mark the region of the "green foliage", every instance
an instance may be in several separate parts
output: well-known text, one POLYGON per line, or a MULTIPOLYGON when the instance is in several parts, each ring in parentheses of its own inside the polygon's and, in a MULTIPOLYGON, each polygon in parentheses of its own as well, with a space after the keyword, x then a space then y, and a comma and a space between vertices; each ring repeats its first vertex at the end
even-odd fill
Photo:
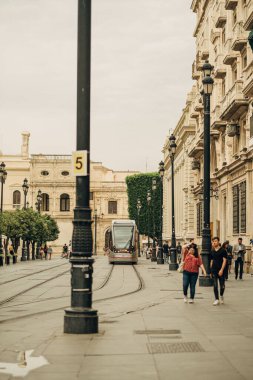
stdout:
POLYGON ((135 220, 138 225, 138 219, 137 204, 138 198, 140 199, 142 207, 141 206, 139 221, 139 226, 138 226, 140 234, 144 234, 153 237, 153 225, 155 228, 155 237, 158 237, 161 232, 161 188, 161 182, 160 177, 158 173, 148 173, 144 174, 139 174, 127 177, 126 179, 128 198, 128 206, 129 218, 135 220), (157 182, 157 187, 156 191, 152 191, 152 178, 156 178, 157 182), (147 198, 147 191, 150 190, 152 199, 151 202, 150 207, 148 207, 147 198))
POLYGON ((30 208, 25 210, 5 211, 0 217, 0 230, 2 234, 6 236, 8 241, 10 239, 15 247, 20 238, 26 241, 42 243, 41 242, 53 241, 57 239, 59 234, 59 230, 56 222, 48 215, 42 215, 34 211, 30 208))

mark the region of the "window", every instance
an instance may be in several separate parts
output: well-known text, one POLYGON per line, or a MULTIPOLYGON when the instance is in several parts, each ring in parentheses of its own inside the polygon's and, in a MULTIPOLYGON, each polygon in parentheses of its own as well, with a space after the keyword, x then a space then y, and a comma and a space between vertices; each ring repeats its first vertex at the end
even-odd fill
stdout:
POLYGON ((232 78, 233 84, 237 79, 237 64, 235 64, 234 66, 233 64, 232 71, 232 78))
POLYGON ((108 204, 108 214, 117 214, 117 201, 109 201, 108 204))
POLYGON ((21 194, 19 190, 15 190, 13 193, 13 207, 16 208, 20 208, 21 200, 21 194))
POLYGON ((250 138, 253 138, 253 114, 250 118, 250 138))
POLYGON ((70 198, 68 194, 62 194, 60 197, 60 211, 70 211, 70 198))
POLYGON ((235 8, 233 12, 233 24, 235 25, 237 21, 237 9, 235 8))
POLYGON ((222 80, 222 90, 221 88, 222 92, 222 97, 224 97, 226 93, 226 81, 224 77, 222 80))
POLYGON ((244 49, 243 53, 242 54, 242 69, 245 69, 247 66, 247 49, 244 49))
POLYGON ((69 176, 69 171, 62 171, 61 174, 63 176, 69 176))
POLYGON ((197 202, 197 236, 202 236, 203 222, 203 202, 199 202, 198 204, 197 202))
POLYGON ((49 195, 45 193, 43 193, 42 196, 42 201, 41 210, 44 211, 49 211, 49 195))
POLYGON ((226 29, 227 28, 223 27, 222 32, 222 44, 224 45, 226 41, 226 29))
POLYGON ((233 186, 233 233, 235 234, 246 233, 246 181, 243 182, 237 185, 233 186))
POLYGON ((90 196, 89 200, 92 201, 93 201, 93 192, 90 192, 90 196))
POLYGON ((49 172, 45 170, 43 171, 41 171, 41 175, 44 176, 48 176, 49 174, 49 172))

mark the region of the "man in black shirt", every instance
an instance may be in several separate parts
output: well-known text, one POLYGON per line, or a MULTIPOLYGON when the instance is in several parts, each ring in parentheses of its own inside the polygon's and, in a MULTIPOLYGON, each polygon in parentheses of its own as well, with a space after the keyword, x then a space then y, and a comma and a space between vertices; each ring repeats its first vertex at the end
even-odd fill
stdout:
POLYGON ((211 273, 214 283, 214 290, 215 300, 213 304, 214 306, 219 305, 220 302, 223 304, 224 302, 225 280, 225 274, 224 270, 226 266, 227 260, 227 253, 225 249, 221 247, 220 246, 218 237, 214 237, 212 240, 211 261, 210 263, 211 273), (218 285, 218 281, 220 285, 220 301, 219 300, 218 285))

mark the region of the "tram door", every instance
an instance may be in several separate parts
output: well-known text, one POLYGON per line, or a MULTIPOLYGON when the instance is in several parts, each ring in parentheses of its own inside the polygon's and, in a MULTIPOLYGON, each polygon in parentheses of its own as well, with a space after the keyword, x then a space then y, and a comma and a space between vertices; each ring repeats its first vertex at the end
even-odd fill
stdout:
POLYGON ((111 237, 110 229, 108 229, 105 233, 105 248, 108 249, 110 245, 110 235, 111 237))

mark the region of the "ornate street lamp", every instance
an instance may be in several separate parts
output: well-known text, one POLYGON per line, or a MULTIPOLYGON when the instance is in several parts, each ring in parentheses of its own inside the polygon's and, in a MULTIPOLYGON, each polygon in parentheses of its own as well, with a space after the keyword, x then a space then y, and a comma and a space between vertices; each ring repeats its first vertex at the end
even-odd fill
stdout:
POLYGON ((201 252, 203 263, 207 273, 207 277, 200 276, 199 282, 200 286, 212 286, 212 280, 210 276, 210 260, 211 242, 210 219, 210 99, 213 89, 213 84, 214 82, 211 76, 211 74, 213 67, 207 60, 202 68, 203 76, 203 92, 204 114, 204 171, 203 192, 203 196, 204 200, 203 204, 204 208, 204 221, 202 235, 202 248, 201 252))
POLYGON ((248 37, 248 41, 252 51, 253 51, 253 30, 251 30, 248 37))
MULTIPOLYGON (((39 188, 37 195, 36 200, 37 198, 37 202, 35 204, 36 209, 40 215, 42 200, 42 192, 39 188)), ((36 252, 36 259, 39 259, 40 257, 40 245, 43 243, 37 241, 36 252)), ((33 254, 32 259, 33 260, 35 259, 33 254)))
POLYGON ((65 310, 64 323, 64 332, 72 334, 89 334, 98 332, 98 318, 97 311, 92 308, 92 285, 93 267, 94 259, 92 258, 93 244, 92 240, 91 211, 89 203, 90 195, 90 95, 91 83, 90 79, 91 69, 91 0, 78 0, 78 40, 77 95, 77 151, 87 151, 87 176, 76 176, 76 206, 74 212, 72 246, 72 255, 70 259, 71 267, 71 307, 65 310))
POLYGON ((161 220, 160 225, 159 243, 159 247, 157 260, 157 264, 164 264, 163 251, 163 235, 162 237, 163 231, 163 181, 165 169, 164 168, 164 163, 162 160, 159 165, 160 184, 160 192, 161 190, 160 197, 161 201, 160 206, 161 220))
MULTIPOLYGON (((27 204, 26 200, 29 188, 28 181, 25 177, 22 187, 24 194, 24 210, 26 210, 27 204)), ((28 255, 27 254, 26 243, 24 239, 23 238, 22 247, 22 252, 21 261, 26 261, 30 258, 26 256, 28 255)))
POLYGON ((171 258, 169 266, 169 270, 175 271, 178 267, 177 258, 176 239, 175 230, 175 218, 174 197, 174 159, 176 151, 177 146, 175 141, 177 140, 173 134, 169 137, 169 154, 171 162, 171 199, 172 219, 172 227, 171 248, 171 258))
POLYGON ((149 189, 147 192, 147 197, 148 213, 148 249, 150 246, 150 207, 152 198, 151 197, 151 192, 149 189))
POLYGON ((152 191, 153 195, 152 198, 153 220, 153 237, 152 254, 151 261, 155 262, 156 261, 157 261, 156 253, 155 236, 155 193, 157 189, 157 181, 155 177, 153 178, 152 179, 152 191))
POLYGON ((97 255, 97 217, 98 219, 97 213, 97 209, 95 209, 94 212, 94 255, 97 255))
MULTIPOLYGON (((5 169, 6 166, 4 162, 2 162, 0 166, 0 174, 1 192, 1 207, 0 212, 2 217, 3 209, 3 187, 7 177, 7 172, 5 169)), ((2 232, 0 229, 0 266, 3 266, 3 259, 4 253, 3 254, 2 236, 2 232)))
POLYGON ((140 254, 140 212, 142 205, 140 199, 138 198, 136 207, 137 209, 137 216, 138 216, 137 220, 138 236, 138 257, 142 256, 140 254))

